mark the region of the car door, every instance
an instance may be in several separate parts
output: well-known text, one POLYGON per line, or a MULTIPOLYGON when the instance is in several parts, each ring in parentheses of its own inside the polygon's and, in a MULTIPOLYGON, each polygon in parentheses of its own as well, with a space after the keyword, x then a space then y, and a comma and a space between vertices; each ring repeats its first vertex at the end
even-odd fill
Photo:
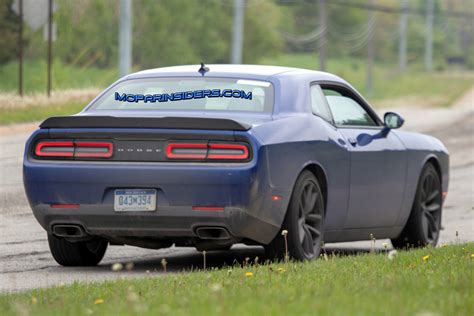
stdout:
POLYGON ((310 87, 311 107, 312 113, 323 121, 322 125, 324 126, 330 147, 324 148, 319 147, 315 149, 314 154, 317 160, 323 164, 327 178, 327 196, 326 215, 324 224, 326 231, 341 231, 344 227, 347 211, 350 183, 350 154, 347 150, 347 142, 344 141, 334 124, 331 112, 325 99, 323 92, 318 84, 312 84, 310 87), (324 154, 320 153, 324 150, 324 154))
POLYGON ((348 87, 340 86, 321 86, 331 112, 337 129, 348 144, 347 148, 350 153, 350 184, 348 210, 345 222, 344 229, 379 227, 389 227, 395 224, 401 209, 405 185, 407 159, 405 149, 402 143, 395 133, 387 132, 376 115, 362 99, 348 87))

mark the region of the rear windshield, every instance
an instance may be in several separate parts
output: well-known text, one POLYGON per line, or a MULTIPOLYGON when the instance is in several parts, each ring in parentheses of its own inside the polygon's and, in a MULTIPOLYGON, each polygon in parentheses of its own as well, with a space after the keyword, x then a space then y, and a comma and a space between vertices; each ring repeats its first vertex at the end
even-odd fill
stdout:
POLYGON ((95 110, 153 110, 176 111, 196 110, 203 111, 239 111, 262 112, 271 112, 273 107, 273 88, 271 82, 254 80, 221 78, 150 78, 128 80, 118 84, 96 100, 90 109, 95 110))

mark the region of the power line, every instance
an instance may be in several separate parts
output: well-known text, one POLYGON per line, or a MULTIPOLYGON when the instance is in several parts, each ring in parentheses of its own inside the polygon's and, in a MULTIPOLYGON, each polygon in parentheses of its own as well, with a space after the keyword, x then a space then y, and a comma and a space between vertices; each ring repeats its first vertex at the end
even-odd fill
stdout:
MULTIPOLYGON (((426 12, 422 9, 416 10, 417 9, 412 9, 405 11, 401 8, 398 8, 380 5, 374 4, 366 4, 343 1, 333 0, 327 3, 329 4, 348 7, 365 10, 375 11, 392 14, 400 14, 405 12, 408 14, 425 16, 426 12)), ((454 11, 450 11, 448 12, 443 12, 442 16, 446 17, 466 19, 474 19, 474 14, 464 12, 454 11)))

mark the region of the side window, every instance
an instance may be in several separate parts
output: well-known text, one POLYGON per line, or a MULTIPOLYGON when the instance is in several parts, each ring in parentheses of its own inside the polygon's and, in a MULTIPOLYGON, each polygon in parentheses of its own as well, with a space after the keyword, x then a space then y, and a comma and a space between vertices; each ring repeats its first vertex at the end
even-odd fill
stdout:
POLYGON ((333 120, 322 90, 320 86, 318 85, 313 85, 310 87, 311 101, 312 113, 321 117, 327 121, 332 123, 333 120))
POLYGON ((323 89, 323 91, 335 122, 336 126, 378 126, 366 110, 357 102, 353 99, 349 97, 342 95, 338 92, 334 90, 328 89, 323 89))

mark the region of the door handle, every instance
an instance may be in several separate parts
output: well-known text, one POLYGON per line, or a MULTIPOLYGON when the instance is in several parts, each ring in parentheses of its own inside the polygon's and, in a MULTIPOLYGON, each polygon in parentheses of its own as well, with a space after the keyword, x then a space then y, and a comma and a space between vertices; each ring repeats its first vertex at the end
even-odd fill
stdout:
POLYGON ((348 141, 352 146, 356 146, 357 142, 358 141, 354 138, 350 137, 349 139, 348 137, 348 141))

